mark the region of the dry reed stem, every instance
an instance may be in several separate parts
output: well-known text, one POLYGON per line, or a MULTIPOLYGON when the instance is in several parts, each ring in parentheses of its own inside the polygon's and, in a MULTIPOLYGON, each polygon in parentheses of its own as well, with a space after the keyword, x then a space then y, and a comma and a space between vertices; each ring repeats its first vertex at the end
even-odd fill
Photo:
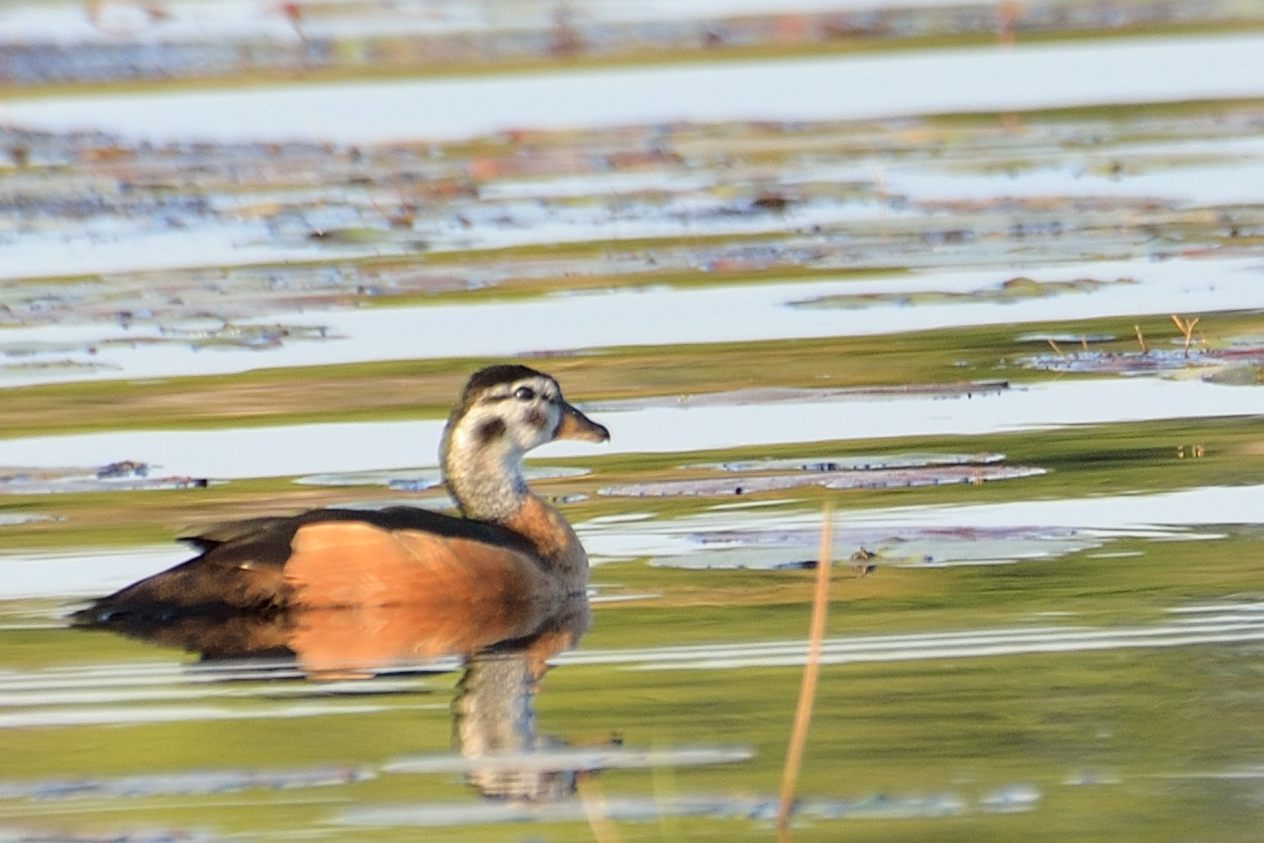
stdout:
POLYGON ((1139 325, 1140 324, 1134 324, 1135 333, 1140 346, 1141 352, 1143 355, 1148 353, 1148 351, 1144 337, 1139 325))
POLYGON ((813 708, 828 606, 832 547, 832 527, 831 510, 828 504, 823 508, 823 518, 807 653, 798 701, 784 768, 778 811, 777 826, 779 840, 789 840, 788 829, 802 757, 813 708))
POLYGON ((1051 338, 1047 338, 1048 345, 1052 348, 1054 352, 1060 356, 1064 356, 1062 350, 1056 342, 1056 341, 1051 338))
POLYGON ((1190 346, 1192 342, 1193 332, 1194 328, 1200 320, 1201 317, 1196 317, 1191 320, 1184 320, 1173 313, 1170 318, 1184 337, 1184 356, 1188 357, 1190 346))

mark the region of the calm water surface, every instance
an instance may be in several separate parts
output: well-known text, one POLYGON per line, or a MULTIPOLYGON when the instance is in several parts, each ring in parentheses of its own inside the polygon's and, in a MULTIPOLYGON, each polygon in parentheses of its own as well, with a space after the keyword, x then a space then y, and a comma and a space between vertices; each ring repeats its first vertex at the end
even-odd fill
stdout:
MULTIPOLYGON (((105 213, 114 234, 75 231, 74 214, 50 212, 1 237, 4 386, 235 374, 258 368, 547 353, 561 367, 644 354, 645 365, 594 397, 567 393, 614 433, 611 446, 545 449, 531 480, 567 513, 594 561, 589 593, 545 615, 443 617, 401 608, 154 623, 110 630, 71 628, 69 615, 92 597, 187 558, 187 549, 155 539, 183 525, 328 503, 444 505, 433 463, 442 421, 423 419, 245 427, 230 407, 209 426, 22 435, 0 444, 0 839, 139 840, 583 840, 770 839, 806 646, 822 504, 833 504, 833 570, 820 678, 790 834, 796 840, 1255 840, 1264 821, 1262 456, 1260 377, 1248 360, 1230 386, 1180 362, 1158 376, 989 368, 976 388, 894 393, 853 390, 867 361, 934 348, 958 384, 967 328, 991 325, 1028 351, 1053 335, 1069 347, 1089 319, 1175 313, 1203 321, 1195 350, 1264 336, 1263 229, 1249 189, 1260 169, 1259 112, 1241 113, 1062 124, 1029 114, 1027 132, 1003 120, 922 146, 919 125, 887 127, 873 136, 903 147, 850 152, 835 125, 814 152, 746 161, 742 151, 804 142, 809 126, 682 135, 670 170, 498 174, 472 199, 435 198, 434 216, 368 243, 317 244, 293 214, 355 219, 347 207, 379 201, 368 189, 331 211, 318 185, 215 185, 216 212, 151 231, 152 214, 105 213), (504 245, 609 244, 572 254, 546 294, 360 308, 324 289, 235 288, 221 265, 410 254, 423 228, 435 253, 479 262, 504 245), (870 337, 873 357, 817 361, 831 381, 808 391, 794 372, 772 388, 687 395, 671 379, 675 356, 706 342, 732 346, 712 375, 727 385, 780 362, 755 340, 798 344, 841 335, 870 337), (617 261, 655 258, 640 237, 677 238, 694 283, 571 290, 572 272, 600 277, 617 261), (790 277, 712 283, 716 245, 699 237, 768 245, 790 277), (244 324, 319 325, 320 332, 211 348, 191 335, 230 312, 244 324), (734 190, 849 185, 758 219, 734 213, 734 190), (127 459, 150 465, 154 476, 209 478, 209 487, 126 491, 96 470, 127 459), (1045 285, 1089 279, 1103 285, 1006 299, 1004 284, 1020 274, 1045 285), (869 272, 801 277, 814 263, 862 252, 869 272), (177 272, 193 266, 215 276, 183 288, 177 272), (1230 317, 1251 336, 1216 334, 1230 317)), ((563 125, 673 119, 826 118, 964 108, 1260 94, 1259 38, 1248 36, 692 68, 566 76, 580 94, 551 118, 563 125), (759 114, 753 79, 780 92, 759 114), (943 76, 957 103, 925 83, 927 69, 943 76)), ((396 107, 402 90, 417 98, 429 136, 478 134, 537 114, 540 78, 224 93, 238 119, 217 121, 205 95, 52 100, 4 106, 5 119, 35 128, 80 125, 141 134, 328 130, 331 139, 415 136, 423 122, 396 107)), ((66 161, 36 172, 0 171, 9 198, 89 165, 66 161)), ((109 415, 108 396, 87 392, 75 412, 109 415)), ((592 161, 560 135, 558 160, 592 161)))

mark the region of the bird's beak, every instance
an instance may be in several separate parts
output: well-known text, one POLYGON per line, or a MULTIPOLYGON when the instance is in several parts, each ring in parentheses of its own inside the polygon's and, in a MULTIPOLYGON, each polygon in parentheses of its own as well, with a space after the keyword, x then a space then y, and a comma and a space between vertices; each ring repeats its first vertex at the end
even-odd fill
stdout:
POLYGON ((560 439, 576 439, 601 443, 609 440, 609 431, 603 426, 592 421, 576 408, 563 401, 561 405, 562 414, 555 438, 560 439))

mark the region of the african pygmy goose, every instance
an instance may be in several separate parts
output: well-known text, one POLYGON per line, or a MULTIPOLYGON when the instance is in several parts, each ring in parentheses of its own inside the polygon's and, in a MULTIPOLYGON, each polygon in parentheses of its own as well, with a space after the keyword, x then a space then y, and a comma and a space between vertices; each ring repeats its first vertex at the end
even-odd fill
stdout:
POLYGON ((321 508, 289 517, 268 517, 224 524, 187 539, 202 551, 199 556, 100 599, 75 617, 80 623, 106 625, 129 616, 174 617, 186 614, 368 606, 465 604, 472 612, 518 614, 525 608, 544 612, 585 591, 588 565, 586 553, 563 515, 528 489, 521 470, 525 452, 556 439, 608 440, 608 431, 565 401, 555 378, 524 366, 499 365, 479 370, 468 380, 445 428, 441 449, 443 473, 463 518, 411 507, 396 507, 375 511, 321 508))

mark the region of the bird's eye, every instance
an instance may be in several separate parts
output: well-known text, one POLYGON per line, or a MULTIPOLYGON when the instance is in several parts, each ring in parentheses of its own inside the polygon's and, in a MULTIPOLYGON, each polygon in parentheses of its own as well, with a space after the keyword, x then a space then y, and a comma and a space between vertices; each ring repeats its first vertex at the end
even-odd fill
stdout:
POLYGON ((530 387, 526 386, 521 386, 514 391, 514 397, 518 399, 518 400, 527 401, 534 399, 537 393, 530 387))

